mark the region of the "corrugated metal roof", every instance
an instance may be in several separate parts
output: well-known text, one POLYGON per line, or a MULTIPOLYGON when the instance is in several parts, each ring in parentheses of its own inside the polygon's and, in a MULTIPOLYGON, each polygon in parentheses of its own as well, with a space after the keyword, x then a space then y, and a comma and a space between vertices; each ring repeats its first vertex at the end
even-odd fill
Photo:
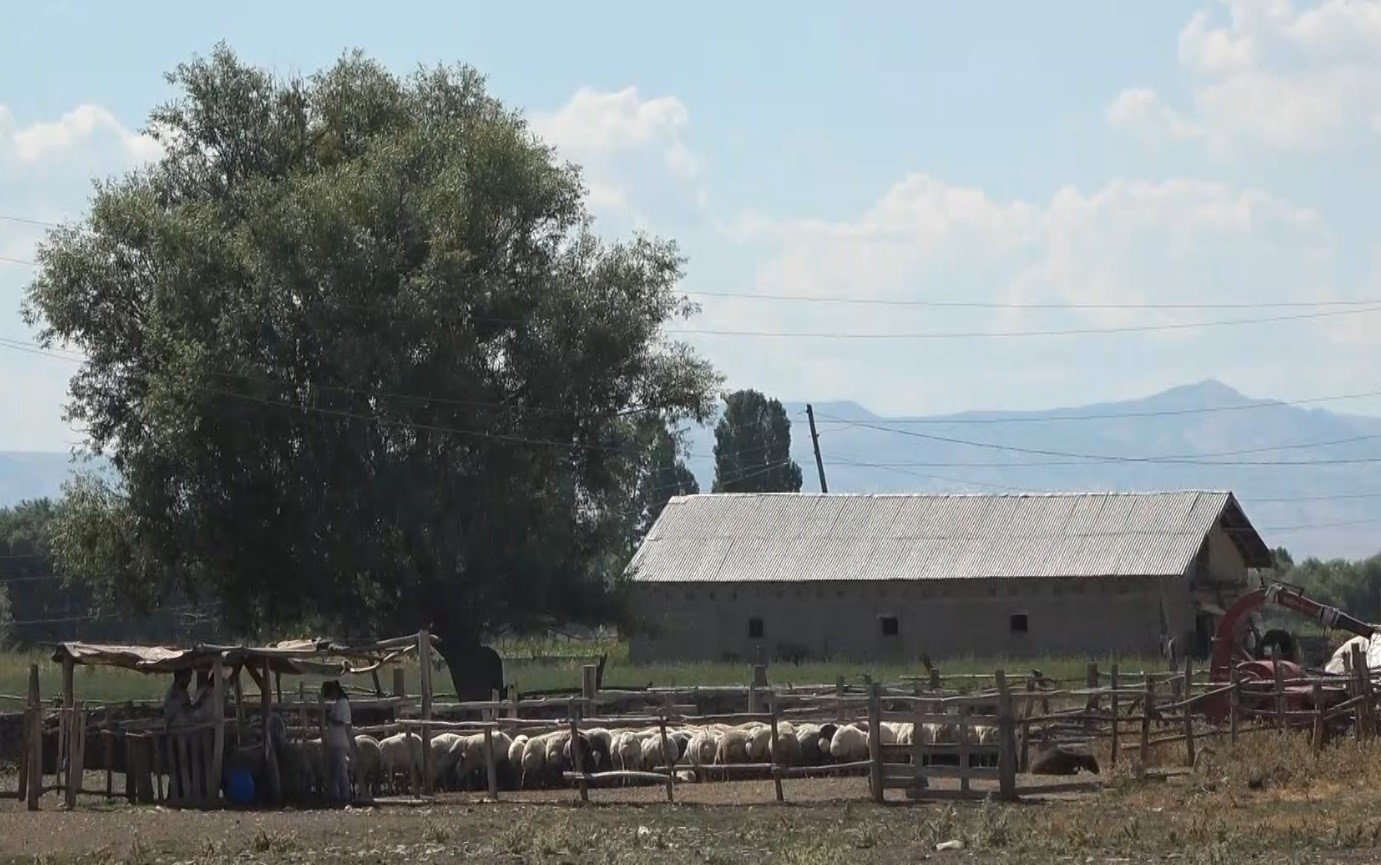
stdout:
MULTIPOLYGON (((1181 575, 1186 572, 1207 534, 1234 498, 1225 491, 1176 491, 1151 493, 1058 493, 979 495, 863 494, 720 494, 673 497, 629 565, 636 580, 651 582, 719 582, 816 580, 917 580, 922 579, 1181 575)), ((1251 537, 1252 549, 1265 548, 1259 537, 1251 537)))

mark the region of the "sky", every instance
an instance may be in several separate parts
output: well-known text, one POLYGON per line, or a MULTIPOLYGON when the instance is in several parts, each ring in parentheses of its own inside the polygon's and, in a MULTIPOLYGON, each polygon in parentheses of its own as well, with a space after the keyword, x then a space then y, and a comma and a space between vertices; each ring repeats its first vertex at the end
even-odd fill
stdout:
MULTIPOLYGON (((356 47, 401 73, 440 63, 469 63, 486 75, 492 94, 523 110, 537 131, 583 169, 599 231, 614 240, 641 230, 676 239, 688 259, 682 289, 703 305, 701 315, 674 328, 719 367, 731 388, 755 387, 784 400, 853 400, 883 414, 1043 408, 1135 397, 1212 377, 1253 396, 1300 399, 1377 390, 1381 301, 1381 0, 1282 0, 867 3, 511 4, 453 2, 180 4, 53 1, 8 8, 0 35, 0 328, 0 450, 67 450, 81 439, 61 417, 71 363, 25 350, 35 337, 18 313, 43 227, 29 223, 81 217, 95 182, 160 155, 141 130, 151 108, 172 96, 162 74, 223 40, 243 58, 285 75, 311 74, 356 47)), ((1381 401, 1353 400, 1337 408, 1381 415, 1381 401)))

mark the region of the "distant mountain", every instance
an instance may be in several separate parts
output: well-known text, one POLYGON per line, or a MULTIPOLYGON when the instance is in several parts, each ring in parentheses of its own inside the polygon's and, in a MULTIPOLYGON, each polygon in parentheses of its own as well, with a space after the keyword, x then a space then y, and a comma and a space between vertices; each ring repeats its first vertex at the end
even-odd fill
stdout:
MULTIPOLYGON (((995 491, 1226 489, 1234 491, 1270 546, 1287 546, 1294 554, 1356 557, 1381 552, 1381 419, 1246 397, 1223 383, 1211 379, 1135 400, 1024 412, 980 411, 940 416, 886 417, 851 402, 815 403, 827 479, 832 492, 972 492, 995 491)), ((11 505, 23 499, 57 495, 72 466, 68 455, 59 453, 0 452, 0 505, 11 505)), ((786 404, 793 422, 793 456, 802 466, 807 491, 819 489, 802 402, 786 404)), ((713 430, 707 427, 690 430, 691 467, 707 492, 713 480, 713 430)))
MULTIPOLYGON (((1220 381, 1208 380, 1135 400, 1026 412, 979 411, 943 416, 881 417, 854 403, 816 403, 815 409, 830 492, 973 492, 994 491, 1225 489, 1233 490, 1269 545, 1289 547, 1296 555, 1363 556, 1381 551, 1381 418, 1343 414, 1247 397, 1220 381)), ((786 404, 793 421, 793 457, 802 465, 808 491, 819 489, 802 402, 786 404)), ((713 431, 707 428, 690 431, 691 466, 705 490, 713 480, 713 431)))

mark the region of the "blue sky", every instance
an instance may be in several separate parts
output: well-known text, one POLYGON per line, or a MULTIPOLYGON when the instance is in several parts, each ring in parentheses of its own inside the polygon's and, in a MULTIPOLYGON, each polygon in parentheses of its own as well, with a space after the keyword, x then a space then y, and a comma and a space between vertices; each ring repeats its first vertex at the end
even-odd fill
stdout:
MULTIPOLYGON (((873 306, 703 297, 705 311, 687 329, 886 334, 889 338, 833 339, 685 334, 740 386, 757 386, 785 399, 853 399, 887 413, 1042 407, 1140 395, 1176 384, 1216 376, 1254 395, 1296 398, 1378 389, 1372 333, 1380 313, 1193 329, 1038 337, 1001 336, 1016 330, 1092 330, 1295 314, 1310 310, 951 309, 897 305, 898 301, 1077 304, 1311 302, 1381 297, 1381 218, 1374 207, 1381 180, 1381 3, 1355 1, 875 3, 856 10, 820 3, 589 4, 283 3, 226 4, 51 2, 10 10, 0 34, 0 216, 50 219, 80 214, 92 180, 157 155, 137 133, 150 107, 169 95, 161 73, 224 38, 241 56, 285 74, 310 73, 357 46, 399 71, 437 62, 470 62, 567 157, 584 164, 600 229, 615 237, 639 227, 676 237, 690 257, 685 290, 872 299, 873 306)), ((31 407, 0 427, 0 449, 64 449, 77 438, 59 419, 68 364, 0 347, 0 401, 31 407)), ((30 269, 0 261, 0 339, 32 340, 16 311, 30 269)), ((0 219, 0 257, 30 259, 40 229, 0 219)), ((1381 403, 1345 407, 1381 413, 1381 403)))

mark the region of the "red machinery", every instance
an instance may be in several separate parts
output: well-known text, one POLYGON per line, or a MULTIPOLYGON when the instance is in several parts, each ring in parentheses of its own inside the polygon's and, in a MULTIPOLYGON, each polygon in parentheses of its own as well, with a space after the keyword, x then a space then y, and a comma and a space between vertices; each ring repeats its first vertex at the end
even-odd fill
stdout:
MULTIPOLYGON (((1229 682, 1234 666, 1242 679, 1272 680, 1275 676, 1275 666, 1280 665, 1284 680, 1300 678, 1302 671, 1292 640, 1287 640, 1274 661, 1248 650, 1240 639, 1239 630, 1251 614, 1267 605, 1280 606, 1316 620, 1326 628, 1341 630, 1370 639, 1375 633, 1373 626, 1334 608, 1307 598, 1299 587, 1284 583, 1274 583, 1264 588, 1252 591, 1240 597, 1224 614, 1214 635, 1211 660, 1211 680, 1215 683, 1229 682)), ((1222 720, 1230 712, 1230 698, 1226 694, 1206 703, 1206 713, 1212 720, 1222 720)), ((1288 709, 1307 707, 1312 690, 1306 687, 1286 687, 1288 709)))

